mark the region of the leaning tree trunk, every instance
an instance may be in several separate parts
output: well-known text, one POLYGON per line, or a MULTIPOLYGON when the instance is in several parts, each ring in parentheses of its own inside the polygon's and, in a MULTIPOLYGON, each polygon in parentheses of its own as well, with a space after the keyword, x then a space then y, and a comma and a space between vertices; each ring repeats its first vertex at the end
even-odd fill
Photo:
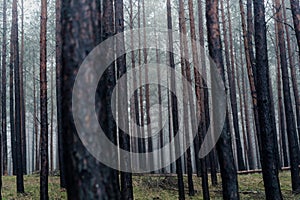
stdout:
POLYGON ((268 60, 267 47, 266 30, 265 15, 264 0, 258 0, 254 2, 255 30, 256 61, 257 71, 257 91, 258 103, 259 123, 265 125, 260 127, 260 134, 259 136, 262 143, 261 148, 262 165, 264 185, 265 187, 266 199, 271 200, 282 199, 282 196, 278 176, 278 170, 276 162, 274 136, 275 132, 272 121, 271 110, 270 94, 269 87, 269 73, 268 60))
MULTIPOLYGON (((225 200, 230 199, 239 199, 238 186, 237 174, 234 162, 231 141, 231 137, 229 133, 228 120, 228 112, 226 112, 226 117, 225 122, 220 139, 217 143, 217 149, 219 157, 221 172, 223 191, 223 197, 225 200)), ((219 0, 206 0, 206 12, 207 24, 209 51, 210 55, 216 66, 220 77, 222 77, 223 82, 225 82, 225 76, 222 49, 220 34, 218 7, 219 0)), ((217 103, 227 107, 226 102, 220 102, 218 98, 213 97, 213 101, 216 101, 217 103)), ((214 117, 217 117, 217 112, 215 109, 214 113, 214 117)))

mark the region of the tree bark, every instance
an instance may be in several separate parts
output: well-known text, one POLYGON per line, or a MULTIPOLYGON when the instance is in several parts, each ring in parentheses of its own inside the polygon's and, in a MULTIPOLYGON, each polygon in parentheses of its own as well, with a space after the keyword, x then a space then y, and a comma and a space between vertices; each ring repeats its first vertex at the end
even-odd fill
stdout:
POLYGON ((294 27, 296 35, 298 47, 299 59, 300 57, 300 11, 299 0, 290 0, 292 15, 293 17, 294 27))
POLYGON ((275 132, 272 121, 271 110, 270 94, 269 87, 269 74, 266 32, 265 13, 264 0, 255 0, 254 3, 255 29, 256 62, 257 70, 257 93, 258 103, 259 123, 264 125, 260 127, 260 140, 262 141, 261 150, 262 165, 264 185, 265 187, 266 199, 269 200, 282 199, 282 193, 281 195, 280 185, 278 177, 278 172, 275 155, 275 149, 274 136, 275 132))
MULTIPOLYGON (((231 137, 229 133, 228 126, 228 107, 224 127, 221 136, 217 144, 217 149, 219 157, 219 161, 221 170, 222 183, 223 189, 223 197, 225 200, 230 199, 239 199, 237 175, 233 157, 231 142, 231 137)), ((217 67, 217 71, 222 79, 225 83, 224 63, 223 62, 222 47, 221 43, 219 21, 218 6, 219 0, 206 0, 206 13, 207 23, 208 39, 209 53, 212 59, 217 67)), ((225 102, 217 102, 222 104, 227 107, 225 102)), ((214 102, 219 100, 213 97, 214 102)), ((214 113, 214 117, 216 117, 217 113, 214 113)))
POLYGON ((48 192, 48 177, 49 169, 48 146, 48 125, 47 102, 47 0, 41 0, 41 11, 40 34, 40 105, 41 127, 41 138, 40 145, 41 143, 40 150, 41 160, 40 183, 40 199, 45 200, 49 199, 48 192))
POLYGON ((15 0, 13 1, 12 12, 12 37, 13 59, 13 65, 15 74, 14 78, 15 84, 15 134, 16 144, 15 142, 16 148, 16 163, 17 185, 17 192, 20 193, 24 193, 23 169, 23 162, 22 155, 23 155, 21 146, 22 142, 21 129, 21 117, 20 96, 20 86, 19 65, 19 50, 18 29, 18 9, 17 5, 19 1, 15 0))
MULTIPOLYGON (((121 172, 121 195, 122 199, 127 200, 133 200, 132 173, 121 172)), ((115 0, 115 29, 117 34, 124 32, 124 21, 123 4, 123 0, 115 0)), ((118 105, 120 106, 118 114, 122 111, 121 107, 128 107, 127 85, 123 85, 118 87, 118 91, 120 95, 118 95, 118 105)), ((117 62, 117 77, 120 78, 127 73, 126 64, 126 55, 117 58, 116 64, 117 62)), ((119 129, 120 148, 126 151, 130 151, 130 138, 128 134, 119 129)), ((125 51, 125 44, 124 37, 117 41, 116 46, 116 51, 119 52, 125 51)), ((124 166, 131 170, 131 156, 127 157, 120 155, 121 159, 122 158, 120 162, 125 162, 124 166)), ((122 115, 118 119, 120 124, 124 124, 128 125, 129 120, 127 112, 123 112, 122 115)))
POLYGON ((278 42, 280 55, 280 59, 282 75, 284 102, 286 121, 288 138, 289 148, 290 160, 291 168, 292 186, 293 192, 300 192, 300 185, 299 166, 298 168, 299 160, 299 148, 297 140, 297 134, 295 118, 291 99, 289 79, 288 68, 287 62, 286 49, 283 24, 281 22, 283 21, 280 0, 275 0, 276 15, 277 23, 276 23, 278 31, 278 42))
POLYGON ((2 102, 2 151, 3 158, 2 156, 3 162, 3 176, 8 175, 8 163, 7 144, 7 131, 6 112, 6 82, 7 82, 6 78, 6 74, 7 62, 6 63, 7 55, 7 1, 5 0, 3 2, 3 19, 2 48, 2 102))
MULTIPOLYGON (((62 1, 62 39, 63 47, 62 54, 64 55, 62 59, 62 75, 64 78, 62 81, 62 118, 64 134, 63 133, 65 174, 66 175, 68 199, 102 199, 106 200, 113 199, 120 199, 120 195, 117 178, 118 179, 116 171, 102 164, 94 158, 86 149, 80 141, 72 117, 72 90, 77 72, 83 60, 93 48, 100 43, 100 13, 99 1, 91 0, 73 0, 69 1, 62 1)), ((106 107, 108 103, 110 88, 108 86, 113 86, 113 83, 108 83, 108 78, 113 81, 114 73, 108 72, 105 76, 105 82, 100 83, 96 93, 96 107, 98 114, 103 130, 106 132, 110 139, 115 141, 115 131, 111 124, 112 116, 107 114, 106 107), (106 125, 102 124, 105 120, 106 125)), ((113 11, 113 4, 109 1, 103 1, 103 30, 103 40, 114 34, 113 11)), ((112 154, 113 159, 118 157, 114 154, 112 154)))
MULTIPOLYGON (((178 106, 176 98, 172 93, 170 98, 171 102, 171 107, 172 109, 170 114, 172 114, 173 135, 173 137, 175 137, 179 130, 178 117, 178 106)), ((176 171, 178 180, 179 200, 184 200, 185 198, 184 186, 183 179, 182 164, 181 157, 176 160, 176 171)), ((174 55, 173 52, 173 34, 169 31, 168 40, 168 44, 169 54, 168 54, 170 65, 172 69, 175 69, 174 55)), ((172 29, 173 27, 172 24, 172 18, 171 3, 168 4, 171 5, 167 7, 167 18, 168 30, 173 30, 172 29)), ((171 91, 176 88, 175 76, 173 72, 171 75, 171 91)), ((178 141, 177 141, 175 145, 175 151, 178 152, 180 147, 180 145, 178 141)))

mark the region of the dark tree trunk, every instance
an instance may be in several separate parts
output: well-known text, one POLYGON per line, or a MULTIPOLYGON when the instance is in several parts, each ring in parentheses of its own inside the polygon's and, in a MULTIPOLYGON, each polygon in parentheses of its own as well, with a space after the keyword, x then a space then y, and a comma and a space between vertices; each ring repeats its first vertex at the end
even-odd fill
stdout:
MULTIPOLYGON (((121 195, 122 199, 127 200, 133 199, 132 175, 131 173, 121 172, 121 195)), ((115 26, 116 34, 124 32, 124 21, 123 4, 123 0, 115 0, 115 26)), ((127 84, 118 87, 118 92, 124 95, 118 95, 118 104, 120 106, 120 112, 122 111, 122 107, 128 107, 128 96, 123 94, 127 94, 127 84)), ((118 79, 125 75, 127 70, 126 67, 126 55, 117 58, 117 73, 118 79)), ((120 141, 120 148, 130 152, 130 139, 128 133, 124 133, 121 129, 119 129, 120 141)), ((116 51, 119 52, 125 51, 125 46, 124 37, 117 41, 116 46, 116 51)), ((129 120, 127 112, 123 112, 121 117, 118 118, 120 124, 124 124, 128 125, 129 120)), ((120 161, 125 163, 124 166, 131 170, 131 158, 121 155, 119 156, 123 159, 120 161)))
POLYGON ((7 10, 7 1, 5 0, 3 2, 3 32, 2 37, 3 35, 2 42, 2 101, 1 99, 2 105, 2 148, 3 154, 2 152, 3 158, 2 156, 3 164, 3 175, 7 175, 8 173, 8 166, 7 141, 7 135, 6 108, 6 80, 6 72, 7 64, 6 60, 7 56, 7 10))
POLYGON ((284 34, 284 28, 281 22, 283 21, 280 0, 275 0, 276 18, 280 23, 276 23, 278 31, 278 42, 280 55, 280 59, 282 75, 284 102, 286 121, 288 138, 291 169, 292 185, 293 192, 300 192, 300 187, 299 164, 299 147, 298 145, 296 125, 291 98, 290 89, 288 69, 286 51, 285 39, 284 34))
POLYGON ((259 123, 265 125, 260 127, 260 135, 258 135, 262 143, 261 148, 262 167, 264 184, 265 188, 266 198, 268 200, 282 199, 282 193, 281 195, 280 185, 278 177, 278 172, 275 154, 275 148, 274 137, 275 131, 272 123, 271 108, 269 85, 269 71, 268 62, 267 47, 266 30, 265 15, 264 0, 258 0, 254 2, 255 30, 256 61, 257 71, 257 91, 258 103, 259 123))
POLYGON ((299 0, 290 0, 292 15, 293 16, 294 28, 296 35, 298 47, 299 59, 300 57, 300 11, 299 0))
POLYGON ((49 199, 48 194, 48 177, 49 169, 48 146, 48 125, 47 102, 47 39, 47 0, 41 0, 41 11, 40 34, 40 107, 41 125, 40 150, 41 160, 40 183, 40 199, 45 200, 49 199))
MULTIPOLYGON (((93 48, 100 43, 100 13, 99 1, 91 0, 72 0, 68 1, 62 1, 62 40, 63 46, 62 55, 64 55, 62 59, 62 75, 64 78, 62 82, 62 116, 64 135, 63 133, 65 174, 67 182, 68 199, 120 199, 120 194, 118 184, 118 177, 116 171, 102 164, 93 157, 82 144, 76 131, 75 125, 72 116, 72 90, 77 72, 83 60, 93 48), (87 30, 89 34, 85 34, 87 30), (76 151, 76 154, 72 153, 76 151)), ((111 124, 112 116, 108 116, 106 109, 106 104, 111 103, 105 98, 109 98, 109 89, 100 87, 114 86, 106 80, 104 84, 99 85, 96 95, 96 108, 102 109, 97 113, 101 114, 100 123, 106 122, 107 123, 103 128, 108 135, 110 139, 115 139, 115 131, 111 124)), ((114 34, 113 13, 113 5, 108 1, 104 1, 103 30, 103 38, 105 39, 114 34)), ((109 72, 108 76, 110 80, 114 78, 114 73, 109 72)), ((112 158, 116 158, 116 154, 112 154, 112 158)))
POLYGON ((15 132, 16 144, 15 142, 16 148, 16 162, 17 184, 17 192, 20 193, 24 193, 23 169, 22 149, 21 146, 22 142, 21 131, 21 117, 20 96, 20 90, 19 57, 19 51, 18 30, 18 9, 17 4, 18 4, 17 0, 13 0, 12 13, 12 41, 11 41, 13 45, 13 65, 15 73, 14 79, 15 83, 15 132))
MULTIPOLYGON (((173 137, 175 137, 179 130, 178 121, 178 109, 177 100, 176 98, 172 93, 170 98, 171 102, 171 106, 172 110, 171 111, 172 117, 173 133, 173 137)), ((176 160, 176 171, 178 180, 179 200, 184 200, 185 198, 184 185, 183 179, 182 164, 181 157, 176 160)), ((171 68, 175 69, 174 57, 173 50, 173 36, 171 32, 169 32, 168 39, 168 41, 169 55, 168 55, 171 68)), ((171 3, 166 3, 170 6, 167 7, 167 17, 168 29, 172 31, 172 20, 171 3)), ((175 76, 172 72, 171 77, 171 91, 176 88, 175 76)), ((180 147, 178 140, 175 146, 175 151, 178 152, 180 147)))
POLYGON ((62 66, 62 49, 61 28, 62 30, 61 23, 61 8, 62 0, 56 0, 56 90, 57 112, 57 123, 58 153, 59 158, 60 180, 60 184, 62 188, 65 188, 66 186, 64 161, 63 156, 63 145, 62 136, 63 132, 62 127, 62 95, 61 91, 62 83, 62 72, 61 74, 62 66))
MULTIPOLYGON (((225 200, 230 199, 239 199, 237 174, 235 166, 233 156, 231 141, 231 137, 229 133, 228 126, 228 113, 227 111, 224 127, 222 131, 221 137, 217 143, 217 148, 221 172, 223 191, 223 197, 225 200)), ((206 0, 206 12, 207 24, 209 53, 217 68, 217 71, 224 82, 225 82, 225 76, 223 59, 222 52, 222 48, 220 34, 218 7, 219 0, 206 0)), ((218 102, 220 99, 214 98, 212 100, 225 106, 224 102, 218 102)), ((214 117, 216 117, 218 111, 214 110, 214 117)))
POLYGON ((19 69, 20 83, 20 97, 21 117, 21 139, 22 157, 23 173, 26 174, 27 174, 27 165, 26 146, 26 127, 25 117, 26 113, 25 104, 25 98, 24 81, 24 69, 23 71, 24 65, 24 0, 21 0, 21 38, 20 65, 19 69))
MULTIPOLYGON (((281 0, 282 4, 283 14, 285 26, 286 37, 288 53, 289 64, 291 72, 292 83, 295 101, 297 125, 297 129, 299 136, 300 134, 300 104, 299 89, 297 84, 297 80, 295 63, 293 58, 293 54, 291 44, 291 38, 289 30, 289 26, 286 24, 288 23, 286 13, 286 8, 284 4, 284 0, 281 0)), ((300 142, 300 137, 299 139, 299 144, 300 142)))

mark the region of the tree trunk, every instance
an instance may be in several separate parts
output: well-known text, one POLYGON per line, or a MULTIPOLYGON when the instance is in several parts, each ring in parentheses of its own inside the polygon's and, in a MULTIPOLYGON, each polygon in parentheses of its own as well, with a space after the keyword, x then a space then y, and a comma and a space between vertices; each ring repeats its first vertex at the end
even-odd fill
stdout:
MULTIPOLYGON (((128 107, 127 84, 118 87, 119 96, 118 94, 118 106, 120 106, 118 113, 122 112, 118 120, 119 120, 119 124, 123 124, 127 126, 129 121, 128 114, 127 112, 123 112, 121 108, 123 107, 128 107)), ((127 200, 133 200, 132 173, 121 172, 121 195, 122 199, 127 200)), ((123 0, 115 0, 115 29, 117 34, 124 32, 124 21, 123 4, 123 0)), ((126 56, 124 55, 116 59, 118 60, 116 61, 117 65, 117 77, 120 78, 127 73, 126 64, 126 56)), ((130 151, 130 139, 129 135, 121 130, 119 130, 120 148, 126 151, 130 151)), ((125 51, 125 46, 124 37, 117 41, 116 46, 116 51, 119 52, 125 51)), ((124 155, 120 155, 121 160, 124 164, 128 169, 131 169, 131 157, 125 157, 124 155)), ((130 129, 127 127, 128 131, 130 129)))
POLYGON ((21 129, 21 117, 20 96, 20 86, 19 65, 19 57, 18 24, 18 9, 17 4, 18 4, 17 0, 13 0, 12 13, 12 41, 11 41, 13 45, 13 65, 15 72, 14 80, 15 82, 15 122, 16 152, 16 162, 17 184, 17 192, 20 193, 24 193, 23 169, 22 149, 21 146, 22 142, 21 129))
POLYGON ((61 28, 62 30, 61 23, 61 10, 62 0, 56 0, 56 90, 57 112, 57 123, 58 153, 59 158, 60 178, 60 184, 62 188, 66 188, 65 171, 63 155, 64 150, 63 149, 63 143, 62 138, 63 140, 62 133, 63 135, 62 124, 62 94, 61 90, 62 86, 62 47, 61 28))
MULTIPOLYGON (((176 160, 176 171, 178 180, 179 200, 184 200, 185 198, 184 186, 183 179, 182 164, 181 157, 176 160)), ((172 112, 171 110, 172 117, 173 133, 173 137, 175 137, 179 130, 178 117, 178 107, 176 98, 172 93, 171 96, 171 104, 172 112)), ((169 55, 168 55, 171 68, 175 69, 174 57, 173 50, 173 34, 169 31, 168 40, 169 55)), ((168 30, 172 30, 172 20, 171 3, 168 3, 167 12, 167 16, 168 30)), ((176 88, 175 76, 172 72, 171 77, 171 91, 176 88)), ((177 141, 175 145, 175 152, 179 152, 180 145, 178 141, 177 141)))
MULTIPOLYGON (((235 59, 230 60, 229 53, 230 53, 227 34, 227 29, 226 25, 224 8, 223 1, 221 1, 222 25, 223 24, 224 43, 225 51, 225 58, 226 62, 228 79, 230 91, 230 99, 232 112, 233 120, 234 132, 235 130, 236 146, 237 146, 236 150, 238 165, 238 169, 241 171, 245 170, 245 167, 242 152, 243 152, 241 144, 241 140, 240 136, 238 120, 237 101, 236 97, 235 76, 233 64, 235 63, 231 62, 235 59)), ((232 20, 229 17, 231 15, 228 15, 228 20, 228 21, 232 20)), ((232 35, 231 38, 229 36, 229 40, 232 40, 232 35)))
MULTIPOLYGON (((67 182, 68 199, 120 199, 120 195, 117 178, 118 179, 116 171, 102 164, 93 157, 86 149, 80 141, 73 121, 70 117, 72 114, 72 90, 77 72, 83 60, 93 48, 100 43, 100 13, 99 1, 91 0, 73 0, 69 1, 62 1, 62 41, 63 45, 62 72, 62 96, 63 94, 62 103, 62 116, 64 135, 63 133, 65 174, 67 182), (72 153, 76 150, 76 154, 72 153), (76 25, 73 24, 76 20, 76 25)), ((108 83, 108 80, 104 80, 106 83, 100 83, 96 95, 96 108, 98 112, 98 117, 103 129, 108 135, 110 139, 115 141, 115 131, 111 124, 112 116, 107 114, 106 107, 109 102, 106 99, 110 100, 109 91, 113 91, 108 86, 113 86, 113 83, 108 83)), ((113 13, 113 6, 110 1, 105 0, 103 9, 104 13, 103 18, 103 40, 114 34, 113 13)), ((106 77, 113 81, 114 75, 110 70, 106 77)), ((114 152, 109 152, 113 158, 118 158, 114 152)), ((89 78, 95 78, 95 75, 89 78)))
POLYGON ((25 118, 26 114, 25 103, 25 99, 24 82, 24 69, 23 71, 24 65, 24 0, 21 0, 21 48, 19 73, 20 79, 20 97, 21 117, 21 141, 22 155, 23 169, 23 173, 26 174, 27 174, 27 165, 26 146, 26 125, 25 118))
POLYGON ((294 28, 296 35, 298 47, 299 59, 300 57, 300 11, 299 0, 290 0, 292 15, 293 16, 294 28))
POLYGON ((54 83, 53 78, 53 74, 55 69, 54 67, 53 60, 51 60, 51 64, 50 81, 50 93, 51 91, 50 98, 51 109, 50 112, 50 172, 53 172, 54 170, 54 148, 53 144, 54 136, 53 129, 53 125, 54 119, 53 121, 54 115, 54 103, 53 87, 54 83))
POLYGON ((289 80, 288 68, 287 63, 286 48, 284 34, 284 28, 281 22, 283 21, 280 0, 275 0, 276 14, 276 18, 280 23, 276 23, 278 31, 278 41, 280 53, 280 59, 282 74, 283 91, 284 97, 284 102, 286 121, 288 138, 289 146, 289 150, 291 167, 292 185, 293 192, 300 192, 300 187, 299 166, 298 168, 299 162, 299 149, 297 139, 297 134, 296 125, 291 98, 289 80))
POLYGON ((48 194, 48 177, 49 169, 48 146, 48 125, 47 102, 47 41, 46 43, 47 35, 47 0, 41 0, 41 6, 40 39, 40 105, 41 127, 41 138, 40 145, 41 143, 40 150, 41 160, 40 183, 40 199, 46 200, 49 199, 48 194))
POLYGON ((262 143, 261 148, 262 167, 264 184, 265 188, 266 198, 268 200, 282 199, 282 193, 281 195, 280 185, 278 177, 278 171, 276 163, 275 150, 274 136, 275 132, 272 121, 271 110, 270 94, 269 87, 269 71, 268 62, 267 47, 266 30, 265 15, 264 0, 258 0, 254 2, 255 30, 256 61, 257 71, 257 93, 258 103, 259 123, 265 125, 260 127, 260 134, 259 136, 262 143))
POLYGON ((286 139, 286 135, 285 116, 284 109, 283 109, 282 90, 281 74, 280 65, 280 58, 278 44, 278 30, 277 26, 275 26, 276 42, 276 50, 277 68, 277 81, 278 99, 278 104, 279 120, 281 139, 282 145, 283 161, 283 165, 284 167, 288 167, 289 166, 287 154, 286 139))
MULTIPOLYGON (((292 83, 295 101, 297 125, 297 129, 299 136, 300 134, 300 103, 299 90, 297 82, 296 70, 295 63, 293 58, 293 54, 291 44, 291 39, 288 25, 286 24, 288 23, 286 13, 286 8, 284 4, 284 0, 282 0, 282 4, 283 14, 285 26, 286 38, 287 42, 288 54, 289 64, 291 72, 292 83)), ((300 137, 299 139, 299 144, 300 142, 300 137)))
MULTIPOLYGON (((217 143, 217 149, 219 157, 219 161, 221 170, 222 183, 223 189, 223 197, 225 200, 230 199, 239 199, 237 175, 233 157, 231 142, 231 137, 229 133, 228 126, 228 113, 227 111, 224 127, 222 131, 221 137, 217 143)), ((206 0, 206 12, 207 24, 209 53, 217 68, 217 71, 224 82, 225 82, 225 77, 221 43, 219 21, 218 6, 219 0, 206 0)), ((220 100, 213 97, 213 101, 214 101, 226 107, 226 103, 222 102, 217 102, 220 100)), ((214 112, 214 117, 217 117, 217 109, 214 112)))
POLYGON ((7 131, 6 112, 6 80, 6 72, 7 64, 6 60, 7 56, 7 1, 5 0, 3 2, 3 32, 2 37, 3 35, 2 42, 2 101, 1 99, 2 105, 2 152, 3 158, 2 156, 3 162, 3 174, 4 176, 8 175, 8 163, 7 144, 7 131))

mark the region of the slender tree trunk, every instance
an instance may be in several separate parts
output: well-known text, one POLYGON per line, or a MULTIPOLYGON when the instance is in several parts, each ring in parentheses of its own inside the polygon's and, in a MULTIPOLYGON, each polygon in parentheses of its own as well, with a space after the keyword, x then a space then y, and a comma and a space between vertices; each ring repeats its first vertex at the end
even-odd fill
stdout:
POLYGON ((18 30, 18 9, 17 5, 19 1, 15 0, 13 1, 12 14, 12 34, 13 52, 13 65, 15 72, 14 80, 15 82, 15 126, 16 148, 16 162, 17 184, 17 192, 20 193, 24 193, 23 169, 22 149, 21 146, 22 142, 21 129, 21 117, 20 96, 20 86, 19 65, 19 51, 18 30))
POLYGON ((284 98, 284 102, 286 121, 288 138, 289 146, 289 150, 291 167, 292 185, 293 192, 300 192, 300 185, 299 166, 298 168, 299 162, 299 148, 297 140, 297 134, 296 125, 291 98, 289 80, 288 67, 287 62, 286 49, 283 24, 281 22, 283 21, 280 0, 275 0, 276 14, 276 18, 280 23, 276 23, 278 31, 278 42, 280 55, 280 59, 282 75, 283 90, 284 98))
POLYGON ((278 30, 277 26, 275 26, 276 42, 276 50, 277 68, 277 81, 278 99, 278 104, 279 120, 280 130, 282 146, 283 158, 283 166, 285 167, 289 166, 288 161, 287 153, 286 140, 286 135, 285 116, 284 109, 283 109, 282 90, 281 74, 280 65, 280 58, 278 44, 278 30))
POLYGON ((8 163, 7 144, 7 131, 6 112, 6 80, 6 75, 7 61, 6 63, 7 55, 7 1, 5 0, 3 2, 3 20, 2 49, 2 102, 2 144, 3 158, 2 156, 3 162, 3 175, 8 175, 8 163))
MULTIPOLYGON (((120 107, 118 113, 122 112, 122 116, 118 118, 120 124, 126 124, 128 127, 128 120, 129 120, 127 112, 122 111, 121 107, 128 107, 127 85, 123 85, 117 88, 119 93, 118 98, 118 104, 120 107)), ((121 197, 125 200, 129 200, 133 199, 132 174, 125 172, 121 172, 121 197)), ((124 32, 124 23, 123 4, 123 0, 115 0, 115 26, 116 34, 124 32)), ((126 67, 126 56, 124 55, 121 57, 117 58, 117 73, 118 79, 125 75, 127 70, 126 67)), ((130 151, 130 140, 129 135, 121 130, 119 130, 120 146, 123 150, 130 151)), ((123 36, 121 39, 117 41, 116 46, 116 50, 120 52, 125 51, 125 44, 123 36)), ((125 157, 124 155, 120 155, 122 163, 123 161, 125 166, 129 169, 131 169, 131 157, 125 157)))
MULTIPOLYGON (((224 8, 223 1, 221 1, 222 25, 223 24, 224 43, 225 51, 225 60, 226 62, 228 79, 230 91, 230 99, 232 112, 233 120, 234 132, 235 130, 236 146, 237 146, 236 151, 238 163, 238 169, 241 171, 245 170, 245 167, 243 159, 241 141, 239 129, 238 120, 237 105, 235 81, 235 75, 232 63, 230 63, 234 60, 230 60, 230 56, 229 53, 230 53, 227 34, 227 30, 225 18, 225 13, 224 8)), ((228 15, 229 22, 231 20, 228 15)), ((232 39, 232 35, 231 38, 229 36, 229 40, 232 39)))
MULTIPOLYGON (((207 129, 206 125, 205 104, 206 99, 205 92, 203 88, 205 86, 205 82, 200 75, 204 75, 203 73, 205 65, 202 65, 202 70, 200 73, 200 63, 197 44, 195 21, 194 10, 194 5, 192 0, 189 0, 188 3, 190 23, 191 42, 194 67, 195 89, 196 93, 197 113, 196 115, 193 113, 195 109, 190 106, 190 110, 192 115, 192 122, 193 126, 196 126, 192 130, 197 132, 197 137, 195 138, 196 142, 195 143, 197 147, 198 152, 195 152, 196 158, 198 161, 199 159, 200 144, 203 142, 207 129), (197 115, 198 120, 200 118, 200 124, 196 124, 193 119, 197 115)), ((201 158, 200 162, 202 182, 203 198, 205 199, 209 199, 209 193, 208 178, 206 162, 206 158, 201 158)), ((200 46, 200 57, 202 61, 206 58, 203 54, 202 46, 200 46)), ((190 102, 190 105, 194 105, 193 100, 193 96, 191 93, 189 98, 190 102)), ((183 49, 188 49, 187 45, 183 49)), ((197 6, 200 6, 202 10, 202 4, 197 6)), ((191 77, 189 77, 188 80, 191 81, 191 77)), ((185 55, 186 60, 187 59, 187 55, 185 55)), ((183 25, 185 23, 183 19, 183 25)), ((202 24, 199 26, 203 26, 203 22, 202 24)), ((201 19, 202 17, 202 11, 201 14, 201 19)), ((203 37, 203 35, 199 37, 203 37)), ((199 28, 200 29, 203 27, 199 28)))
POLYGON ((41 6, 40 39, 40 105, 41 127, 41 139, 40 144, 41 144, 40 148, 41 160, 40 183, 40 199, 45 200, 49 199, 48 192, 48 177, 49 169, 48 146, 48 125, 47 102, 47 44, 46 40, 47 36, 47 0, 41 0, 41 6))
MULTIPOLYGON (((250 85, 251 94, 253 106, 253 110, 254 116, 255 126, 258 137, 258 144, 261 149, 260 134, 259 120, 258 115, 257 102, 256 83, 255 84, 256 71, 254 71, 256 68, 253 59, 251 55, 251 45, 248 39, 252 35, 251 33, 251 29, 253 28, 249 28, 249 31, 247 31, 246 24, 245 13, 244 9, 243 2, 242 0, 239 0, 240 9, 241 15, 242 27, 244 43, 245 53, 246 58, 247 72, 250 85)), ((251 25, 250 21, 252 21, 250 17, 248 17, 249 25, 251 27, 251 25)), ((250 7, 249 9, 248 7, 249 12, 251 11, 250 7)))
MULTIPOLYGON (((179 200, 184 200, 185 198, 184 186, 183 179, 182 164, 181 157, 176 160, 176 170, 178 181, 179 196, 179 200)), ((178 107, 176 98, 172 93, 171 96, 171 104, 172 112, 171 110, 172 117, 173 133, 173 137, 175 137, 179 129, 178 124, 178 107)), ((175 69, 174 57, 173 50, 173 34, 169 31, 168 39, 169 59, 170 64, 171 68, 175 69)), ((171 3, 169 3, 167 9, 167 16, 168 30, 172 30, 172 20, 171 3)), ((176 87, 175 76, 172 72, 171 77, 171 92, 173 87, 174 90, 176 87)), ((180 145, 178 141, 175 145, 175 151, 178 152, 180 147, 180 145)))
MULTIPOLYGON (((187 29, 186 25, 185 20, 184 2, 181 0, 179 0, 179 22, 181 37, 180 35, 181 63, 182 71, 182 75, 186 77, 189 82, 191 82, 191 67, 189 61, 188 63, 189 58, 189 54, 187 36, 187 29)), ((186 89, 188 89, 185 83, 183 81, 183 87, 184 105, 188 105, 187 101, 191 103, 189 108, 184 107, 183 109, 185 118, 184 119, 185 132, 187 143, 189 140, 189 122, 188 109, 190 108, 191 115, 190 118, 192 121, 191 123, 193 127, 191 131, 198 131, 195 125, 197 125, 194 119, 195 119, 195 114, 194 107, 191 105, 194 105, 193 100, 194 98, 191 91, 186 89)), ((186 153, 186 157, 188 177, 189 195, 194 197, 195 193, 192 177, 191 154, 191 150, 192 149, 188 148, 186 153)), ((192 34, 195 34, 194 19, 193 13, 189 12, 190 15, 193 32, 192 34)), ((194 139, 199 141, 199 137, 194 139)), ((198 152, 200 148, 198 143, 198 148, 198 152)), ((195 60, 195 58, 193 55, 193 60, 195 60)), ((196 159, 199 159, 197 155, 196 159)), ((190 1, 189 3, 189 8, 190 6, 190 1)), ((192 50, 195 52, 195 49, 192 50)), ((195 44, 193 44, 194 48, 195 44)), ((199 113, 200 111, 198 107, 199 113)), ((196 134, 199 135, 199 133, 196 134)))
POLYGON ((56 0, 56 90, 57 112, 57 123, 58 153, 59 158, 60 178, 60 184, 62 188, 65 188, 66 186, 65 173, 64 169, 65 169, 64 165, 63 152, 64 152, 63 148, 62 133, 63 135, 62 124, 62 94, 61 90, 62 86, 62 47, 61 28, 62 30, 61 23, 61 10, 62 0, 56 0))
MULTIPOLYGON (((199 34, 200 50, 199 48, 200 53, 202 70, 202 77, 207 80, 206 65, 206 61, 204 49, 205 44, 204 39, 204 26, 202 1, 198 0, 198 12, 199 30, 199 34)), ((209 157, 211 166, 210 167, 211 177, 212 181, 212 185, 216 186, 217 184, 217 164, 216 160, 215 149, 214 150, 210 152, 209 157)), ((203 97, 205 113, 204 119, 205 117, 205 126, 206 128, 209 124, 209 98, 207 85, 204 80, 203 83, 203 88, 204 86, 203 93, 204 93, 203 97)), ((206 192, 205 196, 209 196, 210 195, 206 192)))
POLYGON ((269 71, 268 62, 267 47, 266 30, 265 15, 264 0, 258 0, 254 2, 255 30, 256 61, 257 71, 257 90, 258 104, 259 122, 265 126, 260 126, 260 140, 262 141, 261 150, 262 165, 264 185, 265 187, 266 199, 269 200, 282 199, 282 193, 281 195, 280 185, 278 177, 278 170, 275 156, 275 148, 274 137, 275 131, 272 123, 271 108, 269 85, 269 71))
POLYGON ((24 82, 24 69, 23 71, 24 65, 24 0, 21 0, 21 48, 19 73, 20 79, 20 97, 21 117, 21 141, 23 169, 23 173, 26 174, 27 174, 27 165, 26 146, 26 125, 25 118, 26 114, 25 103, 25 99, 24 82))
MULTIPOLYGON (((221 137, 217 143, 217 150, 218 152, 221 171, 223 191, 223 199, 239 199, 238 187, 238 183, 236 169, 234 163, 232 148, 231 143, 231 139, 228 128, 228 113, 227 111, 224 127, 222 131, 221 137)), ((211 57, 217 67, 217 71, 224 82, 225 82, 225 77, 221 43, 219 21, 218 6, 219 0, 206 0, 206 12, 207 24, 209 51, 211 57)), ((216 115, 218 111, 214 110, 214 117, 218 117, 216 115)), ((213 97, 213 101, 219 101, 219 99, 213 97)), ((225 106, 224 102, 218 102, 225 106)))
MULTIPOLYGON (((291 72, 292 83, 294 95, 296 107, 296 111, 297 127, 298 134, 300 135, 300 103, 299 90, 297 82, 296 70, 295 63, 293 59, 293 54, 291 44, 291 38, 288 25, 286 24, 288 23, 286 13, 286 8, 284 2, 284 0, 281 1, 282 5, 283 15, 284 19, 283 19, 286 25, 285 24, 286 39, 287 43, 288 53, 289 64, 291 72)), ((299 139, 299 144, 300 142, 300 137, 299 139)))

